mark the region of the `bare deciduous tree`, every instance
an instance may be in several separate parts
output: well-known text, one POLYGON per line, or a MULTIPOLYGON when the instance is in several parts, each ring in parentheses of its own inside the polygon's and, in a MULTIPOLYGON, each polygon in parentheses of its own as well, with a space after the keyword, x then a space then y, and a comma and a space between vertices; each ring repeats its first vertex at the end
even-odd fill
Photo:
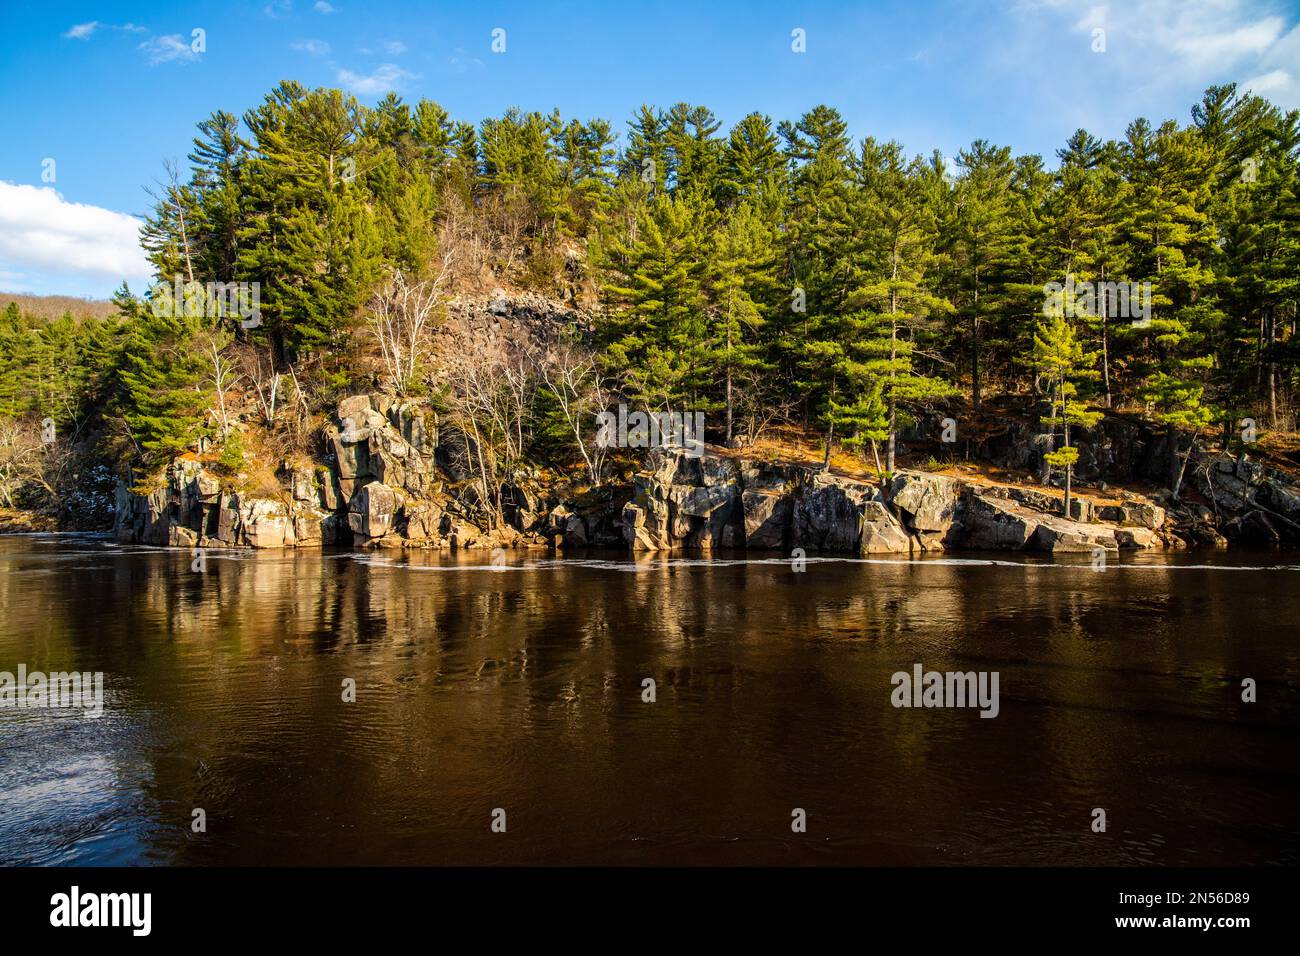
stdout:
POLYGON ((592 485, 598 486, 602 483, 604 464, 609 450, 596 442, 595 416, 608 407, 609 397, 602 385, 596 356, 568 341, 549 348, 535 347, 530 355, 535 373, 545 387, 554 397, 586 465, 592 485))
POLYGON ((52 442, 43 438, 41 424, 35 419, 0 416, 0 500, 9 508, 15 507, 14 495, 24 486, 38 485, 49 501, 57 503, 73 459, 71 442, 62 435, 52 442))
POLYGON ((495 337, 453 334, 443 337, 432 354, 426 373, 429 385, 440 387, 452 423, 466 439, 467 455, 476 471, 482 499, 491 512, 490 521, 500 523, 500 474, 521 462, 527 445, 535 388, 531 364, 523 348, 495 337))
POLYGON ((735 410, 744 431, 746 444, 752 447, 770 425, 778 421, 788 420, 794 413, 799 401, 798 397, 789 396, 765 374, 752 369, 738 371, 735 383, 735 410))
POLYGON ((426 280, 415 280, 401 271, 395 271, 373 297, 370 304, 367 325, 379 344, 386 378, 400 394, 404 394, 416 382, 419 366, 426 358, 429 334, 444 303, 444 292, 452 273, 454 257, 453 249, 449 246, 444 249, 435 274, 426 280))
POLYGON ((206 383, 212 386, 216 399, 216 416, 223 440, 228 436, 230 429, 230 411, 227 405, 227 395, 245 376, 237 370, 235 361, 227 354, 228 337, 213 329, 199 340, 209 367, 206 383))
POLYGON ((278 410, 279 390, 283 375, 275 369, 273 357, 253 344, 248 344, 239 351, 240 364, 245 376, 253 387, 255 401, 263 423, 268 428, 274 427, 278 410))

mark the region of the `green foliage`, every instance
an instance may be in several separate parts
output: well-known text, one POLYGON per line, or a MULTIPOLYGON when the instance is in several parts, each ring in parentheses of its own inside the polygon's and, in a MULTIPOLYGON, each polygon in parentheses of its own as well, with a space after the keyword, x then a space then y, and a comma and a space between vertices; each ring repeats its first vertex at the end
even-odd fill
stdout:
POLYGON ((160 316, 144 302, 123 302, 129 326, 122 352, 123 363, 119 373, 124 390, 121 401, 123 417, 145 462, 154 467, 185 451, 200 437, 213 434, 208 414, 212 404, 212 390, 209 378, 211 366, 207 348, 213 335, 219 334, 206 318, 187 315, 184 310, 167 310, 160 316))
POLYGON ((247 466, 247 450, 242 436, 237 432, 231 432, 225 440, 215 465, 224 475, 233 476, 239 473, 247 466))
POLYGON ((714 433, 731 440, 735 416, 765 405, 824 430, 826 445, 885 446, 881 471, 892 471, 898 434, 928 405, 964 390, 977 410, 989 392, 1048 394, 1047 426, 1062 440, 1046 460, 1069 475, 1078 457, 1069 433, 1096 420, 1097 406, 1137 408, 1168 428, 1175 458, 1181 433, 1201 431, 1232 409, 1278 427, 1291 426, 1300 377, 1300 117, 1227 85, 1209 88, 1186 124, 1135 119, 1118 142, 1076 131, 1056 154, 1056 168, 981 139, 960 151, 951 167, 941 155, 909 156, 895 143, 851 140, 845 118, 825 104, 784 122, 751 112, 728 130, 699 104, 643 105, 628 123, 620 151, 610 122, 513 109, 475 124, 426 99, 410 106, 393 94, 369 107, 343 92, 285 81, 241 117, 220 110, 199 123, 187 172, 167 176, 143 231, 143 244, 160 278, 260 284, 260 326, 200 317, 162 318, 127 296, 119 319, 38 321, 11 306, 0 313, 0 415, 53 417, 63 430, 107 423, 137 457, 159 462, 209 432, 216 363, 227 341, 261 350, 280 374, 310 365, 319 397, 353 385, 356 326, 386 269, 424 277, 442 266, 439 230, 444 223, 474 255, 469 278, 550 291, 576 277, 599 297, 590 340, 602 350, 602 384, 648 408, 710 411, 714 433), (1111 292, 1082 316, 1044 305, 1044 287, 1068 279, 1081 283, 1151 283, 1149 317, 1115 315, 1111 292))

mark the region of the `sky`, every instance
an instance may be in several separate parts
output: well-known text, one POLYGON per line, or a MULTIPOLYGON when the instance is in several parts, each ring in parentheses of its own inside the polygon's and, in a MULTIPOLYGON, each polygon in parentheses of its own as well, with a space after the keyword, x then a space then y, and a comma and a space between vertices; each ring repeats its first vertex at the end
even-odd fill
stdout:
POLYGON ((855 2, 630 2, 398 2, 394 0, 240 0, 206 3, 32 2, 0 0, 0 290, 104 297, 127 279, 138 292, 150 273, 136 236, 167 159, 183 165, 198 122, 219 108, 241 115, 282 79, 346 88, 367 104, 394 90, 409 101, 434 98, 458 118, 478 122, 511 106, 612 120, 619 131, 641 103, 666 107, 681 100, 710 107, 726 127, 755 109, 779 122, 824 102, 842 111, 853 138, 897 139, 909 152, 953 155, 979 137, 1054 161, 1054 152, 1076 128, 1118 138, 1133 118, 1188 120, 1191 106, 1212 83, 1238 82, 1286 108, 1300 108, 1300 0, 859 0, 855 2))

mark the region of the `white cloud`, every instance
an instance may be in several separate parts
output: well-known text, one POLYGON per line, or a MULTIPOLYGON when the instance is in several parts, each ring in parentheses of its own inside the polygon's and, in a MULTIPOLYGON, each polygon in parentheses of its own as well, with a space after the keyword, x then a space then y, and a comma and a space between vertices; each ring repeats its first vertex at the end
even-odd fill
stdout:
POLYGON ((1184 0, 1132 0, 1123 4, 1099 4, 1092 0, 1049 0, 1045 2, 1020 4, 1014 12, 1035 14, 1045 10, 1059 11, 1073 17, 1072 30, 1089 34, 1096 28, 1106 29, 1109 43, 1117 42, 1148 53, 1160 53, 1193 65, 1223 65, 1228 61, 1262 54, 1276 41, 1285 26, 1284 18, 1253 12, 1260 5, 1250 0, 1211 0, 1192 4, 1184 0))
POLYGON ((318 0, 314 5, 314 10, 323 15, 327 15, 336 12, 336 8, 324 0, 318 0))
POLYGON ((148 33, 149 29, 132 23, 128 23, 120 25, 108 24, 97 21, 92 21, 75 25, 62 35, 64 38, 84 40, 90 40, 97 31, 108 30, 130 33, 148 33))
POLYGON ((1243 81, 1242 86, 1246 89, 1261 96, 1265 96, 1273 91, 1288 88, 1293 80, 1286 70, 1278 69, 1243 81))
POLYGON ((277 19, 288 15, 292 12, 292 0, 271 0, 264 8, 264 13, 269 17, 277 19))
POLYGON ((191 47, 190 43, 184 40, 180 34, 170 34, 149 39, 140 44, 138 48, 148 54, 150 65, 155 65, 168 62, 192 62, 198 60, 198 55, 191 47))
POLYGON ((466 73, 475 68, 483 66, 483 60, 470 56, 464 47, 457 47, 449 59, 448 64, 455 73, 466 73))
POLYGON ((291 44, 291 48, 298 51, 305 52, 313 56, 324 56, 329 54, 331 50, 330 44, 326 41, 313 39, 309 39, 291 44))
POLYGON ((340 84, 355 93, 363 95, 372 95, 398 90, 405 81, 419 79, 419 75, 408 72, 395 64, 387 63, 378 67, 370 74, 359 74, 347 69, 339 69, 337 79, 340 84))
POLYGON ((101 25, 97 20, 75 25, 62 35, 64 38, 88 40, 101 25))
POLYGON ((1203 63, 1221 63, 1263 53, 1279 38, 1285 23, 1281 18, 1272 17, 1223 32, 1202 32, 1173 36, 1170 42, 1173 49, 1193 61, 1203 63))
POLYGON ((84 288, 87 282, 115 285, 124 280, 139 284, 147 282, 153 272, 139 244, 141 221, 129 215, 86 204, 68 202, 55 189, 0 181, 0 270, 12 278, 33 271, 43 273, 47 282, 62 282, 65 289, 84 288))
POLYGON ((1261 72, 1246 81, 1242 84, 1260 95, 1266 96, 1270 101, 1285 109, 1300 108, 1300 25, 1297 25, 1274 44, 1260 60, 1258 66, 1261 72))
POLYGON ((396 40, 388 41, 384 44, 385 50, 391 55, 398 56, 404 54, 408 48, 404 42, 396 40))
POLYGON ((1013 57, 1023 57, 1028 49, 1061 51, 1060 71, 1044 75, 1044 85, 1056 104, 1087 103, 1092 89, 1100 96, 1122 94, 1140 110, 1191 91, 1196 99, 1208 85, 1237 81, 1284 107, 1300 106, 1300 33, 1288 4, 1274 0, 1130 0, 1102 4, 1093 0, 1013 0, 1009 10, 1019 43, 1010 44, 1001 61, 1004 69, 1017 70, 1013 57), (1093 30, 1105 31, 1105 51, 1100 56, 1093 52, 1093 30), (1079 38, 1062 42, 1061 31, 1068 30, 1079 38))

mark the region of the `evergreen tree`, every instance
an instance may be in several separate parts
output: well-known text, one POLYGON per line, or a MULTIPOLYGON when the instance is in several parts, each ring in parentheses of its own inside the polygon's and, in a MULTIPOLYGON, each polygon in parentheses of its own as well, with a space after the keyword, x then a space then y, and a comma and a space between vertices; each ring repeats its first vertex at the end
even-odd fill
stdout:
POLYGON ((1053 449, 1043 456, 1049 468, 1063 468, 1065 477, 1064 516, 1072 517, 1071 501, 1073 466, 1077 463, 1079 452, 1071 443, 1071 427, 1092 427, 1102 418, 1102 412, 1089 410, 1078 398, 1078 382, 1096 377, 1091 367, 1095 363, 1096 355, 1085 351, 1065 313, 1064 303, 1059 303, 1039 326, 1033 340, 1031 364, 1045 381, 1049 398, 1050 413, 1042 419, 1052 438, 1053 449), (1055 439, 1057 426, 1062 428, 1062 443, 1057 445, 1055 439))

